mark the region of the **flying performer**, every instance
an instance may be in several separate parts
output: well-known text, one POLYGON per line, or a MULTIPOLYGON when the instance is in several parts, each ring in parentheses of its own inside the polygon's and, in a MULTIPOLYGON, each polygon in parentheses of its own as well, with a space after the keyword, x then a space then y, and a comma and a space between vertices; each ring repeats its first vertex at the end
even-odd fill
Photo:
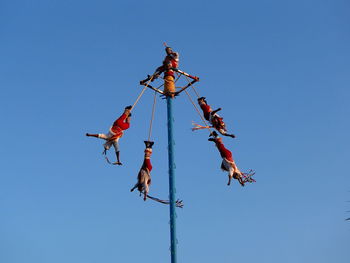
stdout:
POLYGON ((213 128, 214 128, 222 135, 230 137, 235 138, 235 134, 228 134, 227 131, 225 123, 223 122, 223 118, 218 115, 217 112, 221 110, 221 108, 214 110, 208 105, 206 100, 205 97, 201 97, 199 98, 198 99, 198 103, 201 108, 203 112, 204 118, 208 121, 209 121, 213 128))
POLYGON ((103 154, 107 155, 106 154, 107 150, 109 150, 112 144, 115 150, 117 161, 112 164, 121 165, 123 164, 120 161, 120 157, 119 142, 118 144, 119 139, 123 136, 124 131, 128 129, 130 126, 131 112, 132 106, 127 106, 124 110, 123 114, 116 120, 110 128, 108 133, 106 134, 94 134, 86 133, 86 136, 99 138, 107 141, 103 144, 104 148, 103 154))
POLYGON ((148 81, 152 81, 156 79, 160 76, 160 74, 164 72, 164 93, 169 96, 174 97, 175 91, 175 74, 173 68, 178 68, 179 60, 179 53, 173 51, 171 47, 167 46, 166 46, 165 50, 166 54, 166 56, 163 61, 162 65, 156 69, 155 73, 152 76, 148 75, 148 77, 144 80, 140 81, 140 84, 143 85, 148 81))
POLYGON ((149 141, 144 141, 146 147, 144 153, 144 160, 140 170, 138 174, 137 181, 137 182, 134 186, 130 191, 134 191, 137 187, 140 194, 140 196, 143 192, 144 196, 144 201, 146 201, 148 193, 149 193, 149 187, 151 183, 151 177, 150 173, 152 169, 152 165, 150 160, 152 153, 152 147, 154 143, 155 142, 149 141))
POLYGON ((222 138, 218 137, 218 134, 214 131, 213 131, 210 136, 212 137, 207 140, 209 141, 213 141, 216 145, 217 149, 218 149, 223 160, 222 159, 221 169, 228 172, 228 175, 229 179, 227 185, 230 185, 231 181, 232 178, 237 179, 241 185, 242 186, 244 186, 244 183, 243 174, 238 168, 235 163, 235 162, 232 157, 232 153, 226 148, 225 147, 222 141, 222 138))

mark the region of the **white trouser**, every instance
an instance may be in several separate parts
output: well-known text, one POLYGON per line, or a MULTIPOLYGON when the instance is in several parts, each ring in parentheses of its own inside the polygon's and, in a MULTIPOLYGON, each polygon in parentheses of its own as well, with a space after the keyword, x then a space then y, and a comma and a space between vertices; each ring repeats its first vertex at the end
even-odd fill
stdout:
POLYGON ((98 137, 107 141, 106 142, 104 145, 104 148, 107 150, 109 150, 112 145, 115 149, 116 152, 120 151, 119 150, 119 145, 118 140, 119 142, 119 137, 113 140, 108 140, 116 134, 109 132, 106 134, 98 134, 98 137))
POLYGON ((233 177, 233 176, 235 172, 235 165, 224 158, 222 162, 223 167, 224 165, 225 170, 229 172, 229 176, 232 177, 233 177))

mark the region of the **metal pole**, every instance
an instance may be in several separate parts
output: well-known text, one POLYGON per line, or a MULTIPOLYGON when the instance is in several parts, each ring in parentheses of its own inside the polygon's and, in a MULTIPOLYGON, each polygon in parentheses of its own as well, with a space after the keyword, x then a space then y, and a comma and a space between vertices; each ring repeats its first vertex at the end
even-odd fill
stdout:
POLYGON ((167 96, 167 115, 168 137, 168 150, 169 172, 169 190, 170 212, 170 224, 171 258, 171 263, 177 263, 177 250, 176 246, 177 241, 176 236, 176 214, 175 207, 176 209, 175 200, 175 174, 174 151, 173 127, 173 117, 172 106, 173 100, 171 96, 167 96))

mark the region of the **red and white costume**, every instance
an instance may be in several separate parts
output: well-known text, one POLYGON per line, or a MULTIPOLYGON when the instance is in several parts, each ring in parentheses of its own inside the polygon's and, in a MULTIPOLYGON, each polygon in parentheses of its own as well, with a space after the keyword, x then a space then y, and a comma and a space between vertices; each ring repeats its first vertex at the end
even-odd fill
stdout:
POLYGON ((131 190, 132 191, 137 188, 139 192, 144 194, 144 199, 145 201, 149 192, 149 187, 151 183, 151 177, 150 173, 152 170, 152 165, 150 159, 152 153, 152 149, 150 148, 146 148, 144 152, 145 152, 144 159, 143 163, 137 177, 137 182, 131 190))
POLYGON ((212 113, 213 111, 210 105, 203 101, 202 100, 199 104, 203 112, 204 118, 208 121, 209 121, 212 126, 223 135, 225 135, 227 134, 227 130, 223 121, 223 118, 219 116, 216 112, 213 115, 212 113))
POLYGON ((113 124, 109 130, 110 131, 106 134, 98 134, 98 138, 100 138, 106 140, 106 144, 105 142, 104 147, 108 151, 113 144, 114 147, 116 152, 119 151, 119 146, 118 142, 119 140, 123 135, 123 131, 129 128, 131 126, 130 125, 126 120, 128 116, 127 114, 123 113, 113 124))
POLYGON ((232 152, 230 151, 226 148, 225 147, 221 140, 215 139, 215 144, 219 151, 221 156, 223 159, 221 166, 222 169, 229 172, 228 176, 231 178, 233 177, 237 179, 236 176, 242 177, 242 173, 241 172, 236 165, 232 157, 232 152))
POLYGON ((169 54, 164 58, 162 66, 158 67, 156 70, 156 74, 158 75, 164 72, 164 77, 170 76, 174 78, 175 80, 175 76, 174 71, 170 68, 176 68, 178 67, 179 59, 179 53, 175 52, 173 52, 169 54))
POLYGON ((201 103, 200 106, 203 112, 203 114, 206 120, 209 121, 210 121, 211 117, 212 108, 210 107, 211 106, 205 103, 201 103))
POLYGON ((150 159, 152 153, 152 149, 150 148, 146 148, 145 151, 144 161, 142 165, 141 169, 143 169, 147 171, 149 174, 152 170, 152 165, 150 159))
POLYGON ((166 56, 163 62, 164 72, 164 77, 169 76, 173 76, 171 77, 175 78, 174 71, 170 68, 177 68, 178 66, 179 58, 179 54, 175 52, 172 53, 166 56))

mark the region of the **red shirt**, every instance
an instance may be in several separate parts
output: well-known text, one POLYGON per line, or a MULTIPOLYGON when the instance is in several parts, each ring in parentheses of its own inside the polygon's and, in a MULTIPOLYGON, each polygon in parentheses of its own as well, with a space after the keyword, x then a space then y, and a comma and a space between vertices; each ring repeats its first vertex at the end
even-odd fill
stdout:
MULTIPOLYGON (((169 55, 167 55, 163 62, 164 67, 167 68, 177 68, 178 66, 178 64, 177 55, 171 54, 169 55)), ((175 78, 174 73, 174 71, 170 69, 166 69, 164 73, 164 77, 167 76, 171 76, 175 78)))
POLYGON ((210 113, 212 110, 210 106, 206 104, 200 104, 200 106, 203 112, 204 116, 207 121, 209 121, 210 117, 210 113))
POLYGON ((216 141, 216 145, 219 151, 222 158, 226 158, 227 160, 232 162, 233 161, 232 156, 231 150, 230 152, 227 148, 226 149, 223 143, 216 141))
POLYGON ((145 158, 142 166, 143 168, 147 168, 150 173, 152 169, 152 165, 151 162, 149 158, 145 158))
POLYGON ((121 115, 113 124, 112 129, 113 131, 113 128, 118 127, 123 130, 125 130, 129 128, 130 126, 130 124, 125 121, 127 117, 127 116, 125 113, 121 115))
POLYGON ((129 128, 130 126, 130 124, 125 121, 127 117, 128 116, 124 113, 115 121, 110 129, 111 132, 115 134, 112 139, 117 137, 121 137, 123 134, 123 130, 125 130, 129 128))

